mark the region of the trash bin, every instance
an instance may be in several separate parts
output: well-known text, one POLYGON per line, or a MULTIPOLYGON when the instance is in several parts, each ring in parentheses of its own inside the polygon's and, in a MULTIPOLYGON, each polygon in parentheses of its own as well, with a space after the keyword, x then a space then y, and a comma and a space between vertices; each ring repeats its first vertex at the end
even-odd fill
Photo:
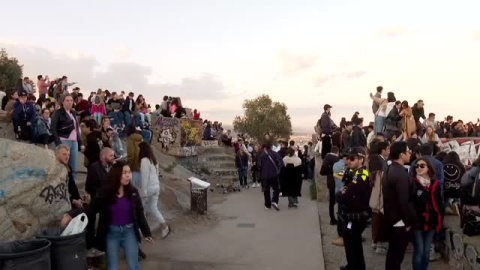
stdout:
POLYGON ((45 239, 38 239, 25 241, 21 240, 3 243, 0 243, 0 269, 5 270, 47 270, 51 269, 50 250, 51 242, 45 239))
POLYGON ((51 270, 83 270, 87 269, 87 256, 85 230, 81 233, 67 236, 60 236, 64 228, 49 228, 41 231, 37 236, 37 238, 41 238, 49 240, 51 243, 50 259, 51 257, 51 270))
POLYGON ((191 201, 191 210, 197 212, 201 214, 204 214, 207 210, 207 200, 208 188, 211 184, 207 182, 193 177, 191 177, 187 180, 190 181, 191 201))

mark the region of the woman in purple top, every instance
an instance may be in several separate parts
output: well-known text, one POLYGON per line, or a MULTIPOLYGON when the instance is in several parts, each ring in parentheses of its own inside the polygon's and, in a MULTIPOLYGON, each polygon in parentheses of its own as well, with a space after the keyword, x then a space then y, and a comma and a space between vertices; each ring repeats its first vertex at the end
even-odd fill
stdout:
POLYGON ((107 261, 107 269, 118 269, 119 253, 121 248, 123 248, 129 270, 134 270, 141 269, 138 262, 139 242, 141 242, 140 231, 148 242, 153 243, 151 232, 145 217, 141 199, 137 189, 131 184, 132 174, 130 166, 123 162, 120 162, 113 165, 109 173, 108 178, 109 186, 105 188, 99 207, 100 215, 97 236, 101 245, 99 248, 106 251, 107 261))

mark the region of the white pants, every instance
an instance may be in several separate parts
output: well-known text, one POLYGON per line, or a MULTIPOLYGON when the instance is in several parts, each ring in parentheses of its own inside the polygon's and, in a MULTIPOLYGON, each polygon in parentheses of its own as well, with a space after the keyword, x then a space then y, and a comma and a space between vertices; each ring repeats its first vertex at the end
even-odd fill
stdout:
POLYGON ((165 224, 165 220, 163 216, 160 212, 158 208, 158 201, 160 192, 160 188, 161 187, 158 186, 154 187, 148 187, 147 190, 147 197, 143 198, 143 202, 145 211, 147 215, 152 215, 155 219, 155 220, 161 224, 165 224))

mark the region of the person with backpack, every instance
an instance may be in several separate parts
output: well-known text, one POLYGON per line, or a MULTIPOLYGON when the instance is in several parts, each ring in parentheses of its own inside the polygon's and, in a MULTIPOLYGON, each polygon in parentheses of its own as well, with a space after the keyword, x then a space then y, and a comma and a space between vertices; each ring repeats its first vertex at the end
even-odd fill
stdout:
POLYGON ((265 209, 271 209, 272 205, 278 212, 280 209, 278 205, 279 197, 279 176, 280 170, 283 166, 283 161, 277 153, 273 151, 270 143, 268 143, 263 145, 264 152, 259 156, 258 165, 260 169, 261 178, 263 182, 264 199, 265 209), (271 194, 271 190, 273 190, 273 194, 271 194))
POLYGON ((427 159, 419 158, 415 166, 413 175, 415 185, 414 194, 416 195, 414 199, 414 205, 416 217, 416 222, 413 227, 414 239, 413 270, 426 270, 430 261, 430 250, 436 233, 439 233, 442 227, 443 213, 443 200, 440 182, 435 177, 435 171, 432 165, 427 159))

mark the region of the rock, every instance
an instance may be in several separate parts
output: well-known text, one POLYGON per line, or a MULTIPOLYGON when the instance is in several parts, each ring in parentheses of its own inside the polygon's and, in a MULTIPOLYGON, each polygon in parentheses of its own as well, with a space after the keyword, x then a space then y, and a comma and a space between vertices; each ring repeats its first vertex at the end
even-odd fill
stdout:
POLYGON ((13 131, 13 125, 11 121, 1 114, 0 115, 0 138, 14 139, 15 137, 15 135, 13 131))
POLYGON ((31 238, 40 230, 52 224, 58 224, 64 213, 70 209, 69 197, 66 182, 67 170, 57 162, 52 151, 31 145, 0 138, 0 241, 7 241, 31 238))

